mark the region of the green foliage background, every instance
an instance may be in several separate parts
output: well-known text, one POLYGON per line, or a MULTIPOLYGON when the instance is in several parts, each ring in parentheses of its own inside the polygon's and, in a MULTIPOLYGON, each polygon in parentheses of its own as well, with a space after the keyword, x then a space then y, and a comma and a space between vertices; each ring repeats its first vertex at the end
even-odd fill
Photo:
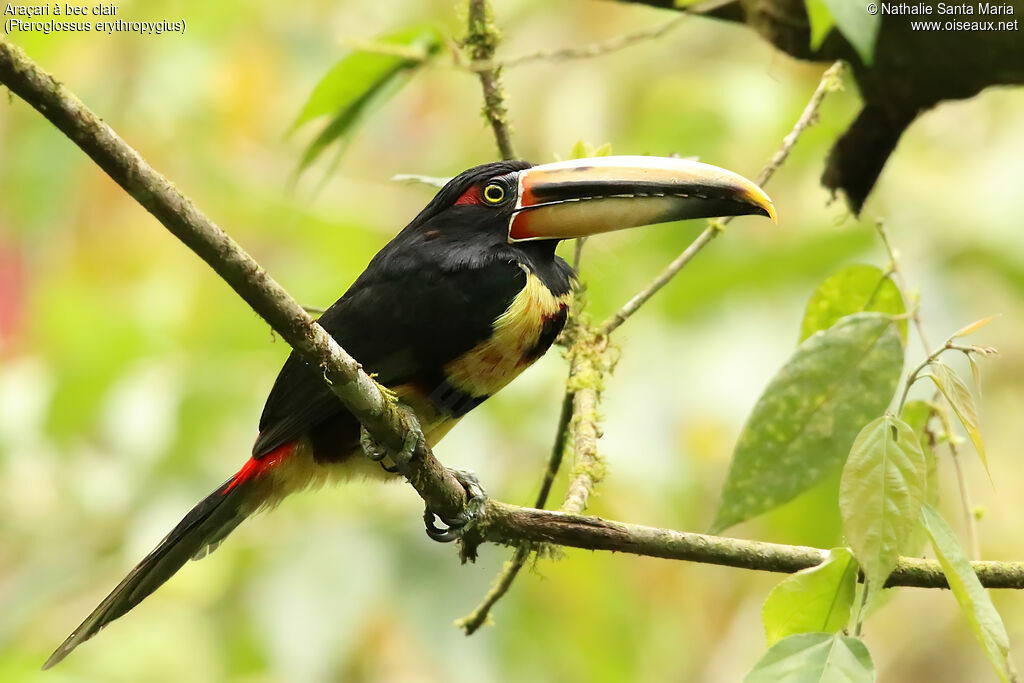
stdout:
MULTIPOLYGON (((473 607, 510 551, 487 547, 476 566, 460 566, 454 552, 423 537, 419 500, 407 486, 360 483, 299 497, 241 527, 211 559, 187 566, 169 585, 43 678, 37 669, 52 649, 192 504, 240 466, 248 454, 263 399, 287 350, 225 285, 25 104, 0 100, 0 681, 147 681, 738 680, 766 649, 759 608, 779 576, 576 550, 523 576, 495 612, 496 624, 467 639, 451 623, 473 607)), ((374 254, 432 196, 429 188, 389 182, 396 172, 446 176, 495 156, 475 77, 441 65, 429 67, 360 124, 338 168, 315 193, 329 160, 314 166, 292 193, 286 187, 312 131, 284 136, 314 84, 344 52, 340 37, 366 38, 426 20, 458 36, 465 16, 447 0, 222 4, 183 0, 122 3, 125 19, 186 18, 185 36, 12 35, 255 255, 294 295, 313 306, 332 303, 374 254)), ((737 436, 759 393, 797 345, 806 300, 822 279, 846 264, 887 261, 869 223, 854 220, 817 185, 825 150, 857 111, 856 92, 832 95, 770 188, 781 224, 740 219, 618 334, 623 356, 605 396, 603 448, 611 473, 592 502, 592 513, 654 525, 701 531, 710 525, 737 436)), ((981 413, 994 486, 974 458, 964 458, 975 501, 987 509, 979 529, 986 558, 1024 558, 1016 482, 1024 478, 1020 389, 1024 370, 1024 248, 1018 196, 1024 171, 1024 98, 1007 89, 937 109, 912 126, 890 163, 865 214, 884 216, 909 279, 922 289, 922 313, 933 340, 992 312, 1004 315, 980 334, 1003 355, 986 363, 981 413)), ((662 39, 594 60, 523 65, 504 74, 517 149, 534 162, 565 155, 578 139, 612 144, 615 153, 690 154, 752 177, 776 148, 816 85, 822 67, 790 61, 741 28, 693 18, 662 39)), ((521 504, 532 499, 553 434, 565 373, 565 362, 554 352, 465 421, 437 450, 444 463, 477 470, 492 495, 521 504)), ((881 680, 975 681, 992 674, 948 592, 903 590, 869 621, 865 636, 881 680)), ((670 19, 658 10, 607 3, 517 0, 498 7, 504 56, 591 42, 670 19)), ((679 224, 603 236, 588 243, 583 270, 596 318, 611 312, 693 239, 697 225, 679 224)), ((729 533, 789 543, 839 546, 838 475, 796 500, 729 533)), ((1024 595, 994 593, 1018 660, 1024 659, 1024 595)), ((960 530, 951 468, 940 462, 941 500, 948 519, 960 530)), ((921 359, 912 340, 908 366, 921 359)))

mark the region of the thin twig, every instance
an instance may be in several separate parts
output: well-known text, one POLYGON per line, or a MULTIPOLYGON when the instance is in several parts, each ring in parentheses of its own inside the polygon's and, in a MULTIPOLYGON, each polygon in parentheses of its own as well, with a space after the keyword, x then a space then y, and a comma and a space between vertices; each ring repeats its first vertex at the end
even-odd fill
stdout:
POLYGON ((600 327, 603 334, 609 335, 630 317, 645 303, 672 280, 696 255, 721 232, 722 221, 709 223, 702 233, 660 273, 654 279, 649 285, 639 292, 600 327))
POLYGON ((928 340, 920 314, 920 309, 918 305, 909 305, 914 302, 908 300, 906 293, 909 292, 906 279, 899 264, 898 253, 892 245, 882 220, 876 220, 875 225, 876 230, 885 248, 890 261, 889 269, 894 277, 904 299, 904 307, 909 313, 910 318, 914 325, 925 354, 931 354, 932 347, 928 340))
POLYGON ((574 240, 574 251, 572 267, 574 271, 578 274, 581 265, 583 248, 588 238, 586 237, 579 237, 574 240))
POLYGON ((440 188, 445 186, 451 179, 450 177, 442 177, 417 174, 396 174, 391 177, 391 181, 412 184, 424 184, 433 187, 440 188))
POLYGON ((794 126, 768 163, 757 176, 756 181, 758 185, 765 185, 779 168, 784 164, 803 132, 817 121, 817 114, 826 95, 841 88, 841 81, 844 65, 842 61, 835 61, 823 74, 818 85, 794 126))
MULTIPOLYGON (((516 157, 512 144, 502 87, 499 79, 500 67, 491 65, 475 69, 480 79, 484 98, 484 114, 491 126, 502 158, 508 160, 516 157)), ((469 0, 468 29, 465 44, 474 63, 491 62, 500 36, 490 17, 490 10, 487 0, 469 0)), ((490 609, 508 590, 530 553, 530 544, 524 543, 519 545, 513 557, 505 566, 497 581, 481 603, 471 614, 457 622, 469 636, 487 621, 490 609)), ((553 452, 549 463, 557 459, 560 466, 561 455, 553 452)), ((541 499, 546 500, 545 484, 549 485, 545 479, 542 489, 541 499)))
POLYGON ((568 387, 564 395, 556 431, 556 438, 553 444, 542 482, 536 501, 535 508, 542 508, 546 506, 554 481, 561 467, 569 434, 569 425, 573 415, 574 397, 573 391, 568 387))
MULTIPOLYGON (((723 219, 714 219, 708 222, 708 227, 646 287, 627 302, 623 307, 600 326, 601 333, 608 336, 631 316, 653 296, 672 280, 675 276, 694 256, 717 236, 734 217, 727 217, 723 219)), ((827 94, 839 88, 843 64, 837 61, 824 72, 817 87, 791 131, 783 140, 782 144, 756 178, 758 185, 764 185, 783 164, 803 132, 816 121, 818 109, 827 94)))
MULTIPOLYGON (((487 622, 491 609, 508 591, 520 571, 528 559, 535 546, 530 543, 523 543, 518 546, 513 556, 505 565, 491 588, 477 607, 468 615, 456 621, 457 626, 463 629, 466 635, 471 635, 487 622)), ((561 466, 567 439, 569 423, 573 413, 573 395, 568 389, 563 400, 556 432, 556 438, 553 445, 539 492, 534 507, 540 509, 545 507, 555 478, 561 466)))
POLYGON ((533 549, 533 544, 524 542, 517 547, 512 557, 506 562, 491 588, 479 604, 470 614, 456 620, 456 626, 462 629, 467 636, 472 635, 488 622, 491 610, 507 593, 516 578, 528 559, 533 549))
MULTIPOLYGON (((537 62, 556 62, 596 58, 622 50, 641 43, 658 39, 666 35, 680 25, 688 16, 681 15, 661 24, 648 28, 615 36, 605 40, 581 46, 538 51, 513 57, 505 60, 489 59, 477 59, 467 62, 455 56, 453 67, 475 73, 516 67, 537 62)), ((435 57, 424 50, 384 42, 352 37, 342 37, 342 44, 354 50, 398 57, 411 61, 426 62, 435 57)))
MULTIPOLYGON (((477 71, 483 88, 484 105, 484 114, 491 126, 502 158, 507 160, 517 158, 511 140, 504 95, 500 79, 500 68, 488 68, 477 71)), ((465 43, 473 62, 490 61, 493 57, 499 38, 499 34, 492 20, 488 0, 469 0, 468 8, 468 30, 465 43)))
POLYGON ((616 36, 606 40, 578 47, 544 50, 503 60, 474 61, 464 67, 470 70, 478 72, 501 68, 510 68, 538 61, 554 62, 593 58, 610 54, 637 44, 661 38, 676 28, 688 17, 684 14, 656 26, 616 36))
MULTIPOLYGON (((950 338, 943 348, 933 353, 920 315, 920 306, 908 299, 907 282, 899 263, 898 252, 892 245, 882 220, 875 220, 875 227, 890 259, 889 269, 896 281, 904 301, 904 308, 908 311, 920 341, 927 356, 926 360, 914 370, 908 378, 899 406, 899 414, 905 404, 910 388, 923 368, 928 365, 945 349, 955 348, 950 338)), ((963 469, 960 461, 958 449, 953 439, 949 437, 948 442, 960 496, 961 509, 971 558, 977 560, 981 557, 979 536, 968 487, 963 469)), ((930 405, 932 414, 938 415, 947 433, 951 435, 950 422, 945 408, 939 400, 933 400, 930 405)))
POLYGON ((962 512, 965 522, 965 528, 968 547, 971 559, 981 559, 980 543, 977 531, 977 526, 970 495, 967 486, 966 477, 963 471, 958 448, 954 440, 950 437, 947 442, 957 481, 959 490, 962 512))
POLYGON ((958 486, 967 539, 967 544, 971 559, 980 559, 981 555, 979 539, 976 528, 976 519, 973 513, 973 508, 961 462, 959 450, 954 436, 952 422, 948 412, 939 402, 942 398, 941 392, 937 391, 931 403, 932 413, 940 419, 953 464, 958 486))
POLYGON ((949 350, 949 346, 943 346, 930 353, 921 363, 912 370, 904 384, 904 388, 896 411, 898 415, 902 413, 907 401, 908 395, 911 388, 916 381, 922 377, 921 372, 931 365, 943 353, 949 350))
POLYGON ((856 612, 854 636, 859 638, 862 633, 862 628, 863 622, 866 616, 866 611, 871 583, 866 579, 864 579, 860 590, 860 600, 856 612))

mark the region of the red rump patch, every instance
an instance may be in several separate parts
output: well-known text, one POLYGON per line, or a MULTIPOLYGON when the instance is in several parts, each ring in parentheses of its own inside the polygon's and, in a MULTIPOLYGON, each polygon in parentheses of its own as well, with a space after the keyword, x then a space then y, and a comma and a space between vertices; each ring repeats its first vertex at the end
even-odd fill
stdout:
POLYGON ((479 187, 474 185, 468 189, 455 201, 454 205, 481 205, 483 202, 479 187))
POLYGON ((276 448, 259 459, 251 458, 246 463, 233 478, 229 484, 222 493, 226 494, 235 487, 263 474, 280 464, 294 449, 296 443, 290 442, 276 448))

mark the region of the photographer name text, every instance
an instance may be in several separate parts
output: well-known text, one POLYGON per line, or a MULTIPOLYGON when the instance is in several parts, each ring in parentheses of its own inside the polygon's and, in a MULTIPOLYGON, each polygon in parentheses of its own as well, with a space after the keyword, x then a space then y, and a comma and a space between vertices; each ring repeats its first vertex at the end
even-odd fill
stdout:
POLYGON ((998 4, 981 2, 974 4, 965 3, 953 4, 940 2, 934 5, 922 2, 916 3, 887 3, 883 2, 879 4, 882 14, 897 15, 927 16, 931 15, 982 16, 1008 16, 1014 14, 1014 6, 1009 3, 998 4))

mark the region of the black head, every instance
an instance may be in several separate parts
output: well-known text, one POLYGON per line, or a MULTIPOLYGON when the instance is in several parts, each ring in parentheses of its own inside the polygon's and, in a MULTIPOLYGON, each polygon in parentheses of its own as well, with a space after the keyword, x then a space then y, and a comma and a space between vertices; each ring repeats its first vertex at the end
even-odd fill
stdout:
POLYGON ((533 167, 529 162, 513 160, 488 163, 470 168, 449 181, 389 246, 393 250, 392 265, 399 259, 406 265, 415 260, 421 267, 428 261, 446 270, 485 266, 495 261, 521 263, 540 275, 554 268, 559 271, 557 279, 567 288, 571 269, 553 254, 558 240, 518 244, 509 239, 509 225, 517 208, 520 188, 519 173, 533 167))
POLYGON ((523 161, 501 161, 474 167, 451 179, 381 254, 395 266, 414 267, 431 263, 445 269, 478 266, 495 260, 517 261, 533 269, 534 262, 555 263, 554 251, 558 241, 619 229, 690 218, 752 214, 775 217, 772 202, 757 185, 730 171, 689 160, 657 157, 623 156, 580 159, 535 166, 523 161))
POLYGON ((467 236, 471 233, 485 233, 508 244, 567 239, 631 227, 692 218, 756 214, 775 218, 773 203, 756 184, 730 171, 691 160, 658 157, 622 156, 579 159, 536 166, 520 161, 503 161, 473 167, 449 181, 405 230, 410 232, 453 231, 467 236))
POLYGON ((518 172, 533 167, 530 162, 514 160, 493 162, 479 165, 464 171, 449 181, 444 186, 410 224, 405 230, 414 230, 446 211, 465 213, 467 207, 485 208, 485 212, 471 211, 472 215, 479 216, 486 221, 489 216, 502 216, 509 219, 515 206, 518 193, 518 172))

